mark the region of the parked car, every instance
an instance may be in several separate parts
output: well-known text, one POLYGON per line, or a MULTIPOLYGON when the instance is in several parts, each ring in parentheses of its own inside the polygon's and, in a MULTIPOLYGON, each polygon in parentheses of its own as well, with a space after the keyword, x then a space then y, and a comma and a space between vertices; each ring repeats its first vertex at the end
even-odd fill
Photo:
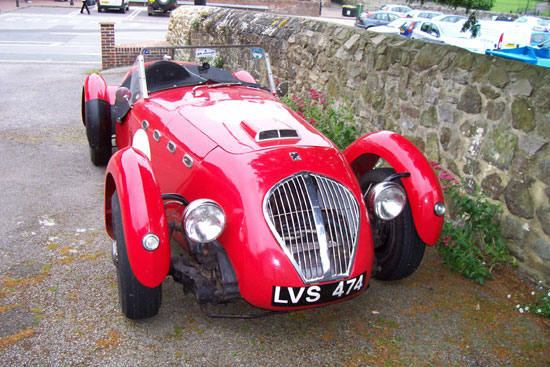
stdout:
POLYGON ((417 27, 423 23, 423 20, 419 19, 411 18, 407 18, 406 20, 401 26, 399 30, 399 35, 411 38, 413 32, 417 27))
POLYGON ((184 292, 192 294, 208 316, 251 316, 213 314, 206 306, 243 299, 256 308, 273 311, 290 311, 326 305, 355 297, 367 289, 372 277, 383 280, 396 280, 411 275, 420 264, 426 245, 435 245, 440 237, 445 209, 443 193, 430 163, 414 145, 397 133, 382 131, 362 136, 342 152, 310 124, 278 99, 267 52, 258 46, 220 46, 202 47, 185 46, 142 49, 133 68, 127 73, 121 84, 108 86, 101 75, 92 73, 86 77, 82 92, 82 115, 93 165, 107 164, 104 194, 106 231, 113 240, 112 259, 116 267, 120 308, 129 319, 150 318, 158 313, 162 296, 162 284, 168 275, 183 285, 184 292), (379 160, 386 162, 385 168, 374 168, 379 160))
POLYGON ((148 0, 148 7, 147 11, 149 16, 151 16, 156 13, 166 13, 176 9, 178 6, 177 0, 148 0))
POLYGON ((537 23, 533 28, 534 31, 547 32, 549 32, 550 30, 550 20, 546 20, 542 19, 541 21, 540 19, 537 23))
POLYGON ((436 43, 446 44, 466 49, 472 52, 480 53, 484 53, 487 48, 481 41, 480 38, 472 38, 471 33, 467 31, 461 32, 462 24, 460 24, 430 21, 425 21, 414 27, 410 38, 436 43))
POLYGON ((403 18, 399 17, 386 25, 376 26, 369 28, 370 31, 381 33, 396 34, 396 35, 400 34, 401 30, 401 28, 406 26, 407 24, 411 23, 411 19, 409 18, 403 18))
POLYGON ((424 10, 412 10, 406 14, 406 17, 410 18, 414 18, 431 19, 435 17, 443 15, 442 14, 442 13, 438 11, 424 10))
POLYGON ((532 32, 531 35, 530 42, 530 46, 538 46, 550 40, 550 32, 532 32))
POLYGON ((549 21, 541 18, 530 16, 522 16, 511 22, 511 25, 516 28, 521 28, 531 30, 536 30, 543 31, 548 28, 549 21), (535 29, 536 26, 539 29, 535 29))
POLYGON ((98 12, 102 12, 104 10, 118 10, 123 13, 124 13, 129 10, 129 0, 99 0, 98 5, 97 3, 98 8, 98 12))
POLYGON ((385 25, 401 17, 399 14, 385 11, 375 11, 371 12, 364 12, 359 15, 356 19, 355 26, 358 27, 367 29, 371 27, 385 25))
POLYGON ((469 18, 462 16, 450 14, 441 14, 430 19, 434 21, 453 23, 464 22, 469 18))
POLYGON ((384 11, 398 13, 400 13, 402 17, 405 17, 407 13, 411 12, 413 9, 405 5, 395 4, 386 4, 388 5, 384 5, 378 10, 384 11))

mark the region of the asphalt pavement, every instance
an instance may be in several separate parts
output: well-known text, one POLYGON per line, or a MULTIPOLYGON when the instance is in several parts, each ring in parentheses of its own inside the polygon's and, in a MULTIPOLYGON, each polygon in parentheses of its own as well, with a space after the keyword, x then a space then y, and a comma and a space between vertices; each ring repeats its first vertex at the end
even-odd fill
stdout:
MULTIPOLYGON (((0 13, 16 9, 18 8, 17 3, 19 4, 19 7, 37 6, 56 7, 68 7, 81 9, 82 1, 80 0, 74 0, 72 6, 70 0, 61 1, 55 0, 31 0, 28 3, 23 0, 15 1, 17 0, 0 0, 0 13)), ((344 17, 342 14, 342 7, 339 3, 332 2, 331 7, 323 7, 322 10, 321 17, 343 19, 351 19, 348 17, 344 17)), ((96 5, 89 8, 92 10, 97 11, 96 5)), ((140 6, 131 4, 131 6, 140 6)))
MULTIPOLYGON (((103 185, 105 169, 92 166, 89 160, 85 130, 81 121, 81 93, 83 80, 91 69, 88 65, 24 64, 5 63, 0 68, 0 174, 0 234, 4 240, 0 242, 0 366, 295 366, 550 366, 550 323, 531 314, 520 314, 514 305, 525 301, 530 287, 516 278, 513 268, 505 269, 483 288, 445 268, 436 250, 429 247, 418 271, 407 279, 396 282, 373 281, 368 292, 347 302, 310 310, 250 320, 214 319, 204 315, 192 297, 184 294, 180 285, 167 278, 163 285, 163 302, 159 315, 149 320, 133 322, 121 315, 118 304, 116 274, 110 255, 111 241, 105 232, 103 220, 103 185)), ((127 68, 102 71, 109 84, 118 84, 127 68)), ((254 310, 241 302, 217 310, 245 312, 254 310)))

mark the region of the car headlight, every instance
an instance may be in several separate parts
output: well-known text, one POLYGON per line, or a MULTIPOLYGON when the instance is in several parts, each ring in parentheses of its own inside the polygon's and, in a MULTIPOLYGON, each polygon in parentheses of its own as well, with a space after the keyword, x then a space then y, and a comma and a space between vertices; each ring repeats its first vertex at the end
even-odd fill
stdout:
POLYGON ((183 215, 183 226, 186 234, 191 240, 200 243, 207 243, 215 240, 220 236, 225 226, 226 219, 225 214, 221 207, 214 201, 206 199, 201 199, 191 202, 185 209, 183 215))
POLYGON ((382 182, 375 185, 367 194, 367 203, 369 210, 375 214, 379 218, 383 220, 391 220, 397 217, 405 207, 407 200, 405 192, 399 184, 392 182, 382 182))

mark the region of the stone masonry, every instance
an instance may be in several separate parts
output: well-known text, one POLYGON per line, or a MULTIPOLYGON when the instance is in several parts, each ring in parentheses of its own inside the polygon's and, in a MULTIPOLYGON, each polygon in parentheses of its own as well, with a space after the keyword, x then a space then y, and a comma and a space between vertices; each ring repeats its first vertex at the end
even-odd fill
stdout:
POLYGON ((464 180, 470 188, 478 187, 504 210, 501 219, 509 248, 518 261, 520 269, 532 277, 550 283, 550 69, 484 55, 474 54, 458 48, 426 43, 401 37, 374 33, 352 27, 337 25, 317 20, 214 8, 196 9, 182 7, 171 15, 167 40, 172 45, 199 44, 233 44, 260 43, 269 52, 277 79, 288 82, 293 93, 305 95, 310 88, 323 92, 338 105, 349 104, 354 110, 361 133, 384 129, 401 133, 417 145, 431 161, 436 161, 464 180))

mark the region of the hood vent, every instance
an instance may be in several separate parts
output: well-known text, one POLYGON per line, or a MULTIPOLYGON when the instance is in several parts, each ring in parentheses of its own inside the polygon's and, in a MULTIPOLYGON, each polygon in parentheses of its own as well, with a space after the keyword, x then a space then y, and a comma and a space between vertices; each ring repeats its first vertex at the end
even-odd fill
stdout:
POLYGON ((261 132, 257 133, 255 139, 257 142, 273 140, 288 139, 298 139, 300 138, 296 130, 290 129, 273 129, 271 130, 259 131, 261 132))
POLYGON ((291 139, 299 140, 300 137, 297 131, 281 121, 274 118, 265 118, 263 119, 257 119, 253 122, 245 120, 241 122, 241 126, 249 135, 252 138, 257 142, 262 142, 278 140, 291 139))

